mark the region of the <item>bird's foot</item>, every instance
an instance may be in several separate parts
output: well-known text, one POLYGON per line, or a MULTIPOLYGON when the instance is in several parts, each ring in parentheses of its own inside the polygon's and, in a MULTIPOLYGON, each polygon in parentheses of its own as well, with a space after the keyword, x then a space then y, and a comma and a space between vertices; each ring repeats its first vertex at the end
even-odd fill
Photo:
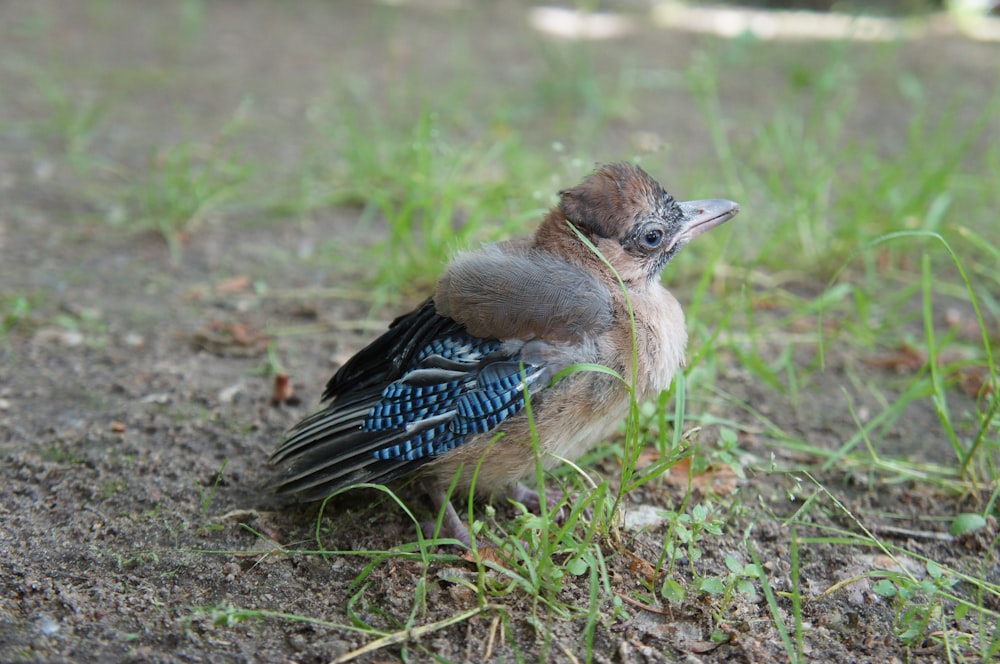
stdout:
MULTIPOLYGON (((529 511, 538 514, 541 509, 541 498, 540 493, 536 490, 528 487, 521 483, 517 483, 507 492, 506 497, 525 506, 529 511)), ((564 492, 557 490, 546 490, 545 495, 546 508, 550 511, 554 511, 564 499, 564 492)))
MULTIPOLYGON (((428 538, 435 538, 435 530, 437 538, 454 538, 466 547, 471 549, 471 537, 468 526, 465 524, 444 492, 430 492, 441 516, 438 520, 425 521, 420 524, 423 535, 428 538)), ((546 489, 545 494, 546 511, 555 523, 566 523, 572 512, 572 505, 579 496, 573 495, 567 498, 564 492, 556 489, 546 489)), ((541 496, 538 491, 518 482, 507 492, 506 498, 521 504, 530 512, 538 515, 541 511, 541 496)), ((583 514, 589 518, 593 510, 589 508, 583 514)))
POLYGON ((440 519, 440 529, 438 529, 438 521, 425 521, 420 524, 423 535, 428 538, 446 538, 450 537, 458 540, 466 547, 471 547, 471 539, 468 527, 461 519, 450 500, 442 493, 441 495, 431 494, 434 501, 442 515, 440 519))
MULTIPOLYGON (((565 523, 569 518, 572 512, 572 506, 577 502, 578 494, 567 496, 562 490, 546 489, 545 494, 545 500, 547 511, 552 519, 557 523, 565 523)), ((507 498, 523 505, 532 513, 539 514, 541 510, 541 497, 539 492, 522 484, 518 483, 508 491, 507 498)), ((592 509, 588 507, 583 513, 588 519, 592 514, 592 509)))

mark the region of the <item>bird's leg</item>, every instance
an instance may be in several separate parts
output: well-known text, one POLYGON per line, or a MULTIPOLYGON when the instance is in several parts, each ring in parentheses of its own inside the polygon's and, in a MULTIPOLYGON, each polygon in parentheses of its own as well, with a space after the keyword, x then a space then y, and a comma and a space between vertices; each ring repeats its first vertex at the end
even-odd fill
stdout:
MULTIPOLYGON (((445 491, 439 489, 430 492, 430 496, 438 510, 439 514, 443 512, 439 537, 452 537, 458 540, 467 547, 471 547, 471 542, 469 530, 458 514, 445 491)), ((427 537, 435 537, 436 521, 428 521, 421 524, 423 534, 427 537)))
MULTIPOLYGON (((568 496, 562 491, 557 489, 546 489, 546 503, 551 519, 557 523, 565 523, 571 515, 573 507, 581 497, 580 494, 572 494, 568 496)), ((526 486, 519 482, 506 493, 508 498, 523 505, 532 513, 539 514, 541 501, 539 492, 526 486)), ((586 507, 582 513, 585 518, 589 519, 593 518, 593 507, 586 507)))
MULTIPOLYGON (((522 504, 530 511, 537 514, 540 510, 541 504, 541 498, 538 491, 528 487, 521 483, 517 483, 508 491, 507 496, 509 499, 522 504)), ((563 492, 558 490, 546 489, 546 503, 547 507, 550 511, 555 509, 564 498, 563 492)))

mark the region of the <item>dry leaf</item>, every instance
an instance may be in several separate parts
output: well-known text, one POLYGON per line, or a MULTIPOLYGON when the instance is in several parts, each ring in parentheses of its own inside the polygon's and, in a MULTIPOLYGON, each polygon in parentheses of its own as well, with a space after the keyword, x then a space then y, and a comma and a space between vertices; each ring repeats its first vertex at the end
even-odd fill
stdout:
POLYGON ((993 390, 993 385, 986 382, 990 374, 984 366, 963 366, 957 370, 958 382, 964 393, 970 397, 974 398, 991 394, 993 390))
POLYGON ((192 338, 192 342, 195 347, 220 355, 251 356, 259 355, 264 353, 270 340, 266 335, 248 324, 239 322, 232 322, 212 321, 195 332, 192 338))
POLYGON ((776 310, 781 306, 777 299, 767 296, 761 296, 754 299, 752 303, 753 308, 755 311, 759 310, 763 311, 776 310))
POLYGON ((258 337, 259 339, 259 334, 245 323, 233 323, 228 327, 234 343, 245 346, 249 346, 253 344, 258 337))
POLYGON ((870 366, 895 370, 902 373, 913 372, 917 371, 925 365, 927 361, 926 355, 923 352, 904 342, 899 350, 895 352, 875 358, 871 358, 866 361, 870 366))
MULTIPOLYGON (((483 562, 492 562, 502 567, 508 567, 505 561, 496 548, 487 546, 480 546, 478 549, 479 559, 483 562)), ((472 550, 466 550, 461 556, 465 561, 476 563, 476 558, 472 550)))
POLYGON ((690 473, 691 461, 691 457, 684 457, 666 471, 665 476, 668 482, 677 485, 687 485, 687 478, 690 473))
POLYGON ((894 252, 887 247, 883 247, 876 255, 876 264, 877 268, 880 273, 903 271, 907 271, 912 269, 912 262, 906 253, 894 252))
POLYGON ((892 256, 886 248, 880 248, 876 254, 876 263, 877 271, 883 274, 887 272, 891 266, 892 260, 891 261, 892 256))
POLYGON ((657 461, 661 458, 661 454, 655 449, 647 447, 642 450, 636 460, 635 467, 638 470, 647 467, 657 461))
POLYGON ((216 293, 221 295, 234 294, 246 291, 252 286, 252 279, 246 275, 237 275, 217 282, 215 289, 216 293))
POLYGON ((632 575, 641 577, 649 584, 653 583, 656 579, 656 569, 654 565, 637 554, 627 549, 623 551, 629 558, 629 570, 632 575))
POLYGON ((287 374, 275 374, 271 400, 272 405, 290 404, 294 405, 300 400, 295 396, 292 384, 287 374))
POLYGON ((720 496, 728 495, 736 489, 739 479, 735 472, 729 466, 709 467, 702 473, 691 475, 691 460, 690 457, 683 459, 669 469, 665 475, 668 482, 676 486, 686 489, 690 483, 691 488, 704 494, 710 492, 720 496))

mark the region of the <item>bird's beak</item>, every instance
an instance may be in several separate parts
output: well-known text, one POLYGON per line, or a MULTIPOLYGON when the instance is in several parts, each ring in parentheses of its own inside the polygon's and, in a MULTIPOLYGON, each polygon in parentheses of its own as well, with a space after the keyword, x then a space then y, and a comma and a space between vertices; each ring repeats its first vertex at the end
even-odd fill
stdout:
POLYGON ((739 205, 733 201, 722 199, 712 199, 681 202, 677 203, 684 216, 680 230, 676 235, 672 244, 685 244, 694 238, 724 223, 734 216, 739 212, 739 205))

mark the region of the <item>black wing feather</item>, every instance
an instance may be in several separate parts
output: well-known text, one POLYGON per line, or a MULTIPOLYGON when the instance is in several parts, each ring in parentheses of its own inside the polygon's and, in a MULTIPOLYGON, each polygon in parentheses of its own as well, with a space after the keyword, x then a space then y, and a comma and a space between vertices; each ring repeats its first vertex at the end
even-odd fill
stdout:
POLYGON ((431 340, 446 335, 451 332, 463 329, 458 323, 437 313, 432 299, 428 298, 417 308, 411 312, 397 317, 390 325, 387 331, 347 361, 334 375, 327 384, 321 400, 327 401, 347 392, 353 392, 375 386, 383 386, 401 377, 419 350, 431 340))

